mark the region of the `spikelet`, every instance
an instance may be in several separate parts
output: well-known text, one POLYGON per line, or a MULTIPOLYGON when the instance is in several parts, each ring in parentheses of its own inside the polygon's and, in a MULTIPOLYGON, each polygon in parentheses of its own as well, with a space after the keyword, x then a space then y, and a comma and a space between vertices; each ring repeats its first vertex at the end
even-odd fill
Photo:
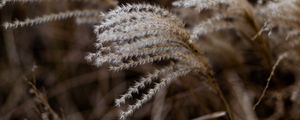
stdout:
POLYGON ((105 15, 102 24, 95 26, 95 32, 97 36, 96 47, 98 49, 96 53, 91 53, 86 57, 88 61, 92 62, 97 66, 101 66, 106 63, 109 64, 111 70, 116 71, 133 68, 140 65, 162 61, 169 61, 172 63, 163 68, 157 69, 143 78, 128 90, 129 91, 115 101, 117 106, 126 105, 127 109, 121 112, 121 119, 125 119, 149 100, 164 87, 169 85, 174 80, 179 77, 186 75, 191 72, 197 72, 203 75, 208 75, 209 73, 207 61, 203 55, 195 50, 195 48, 188 43, 189 39, 189 35, 185 29, 183 29, 184 25, 182 21, 167 11, 156 6, 141 4, 136 5, 128 5, 120 7, 110 12, 105 15), (136 100, 134 104, 127 103, 128 99, 131 99, 133 94, 137 94, 148 85, 155 84, 154 88, 150 88, 147 93, 145 93, 141 99, 136 100), (158 80, 160 81, 153 83, 153 80, 158 80))
POLYGON ((300 20, 299 12, 300 10, 300 2, 297 0, 285 0, 283 1, 275 2, 271 2, 265 6, 258 9, 257 10, 257 14, 261 16, 265 21, 270 21, 270 26, 275 27, 277 27, 291 29, 290 27, 293 27, 298 26, 299 28, 300 20))
POLYGON ((0 9, 5 6, 7 6, 5 5, 9 2, 20 2, 24 3, 37 2, 41 2, 44 0, 1 0, 0 5, 0 9))
MULTIPOLYGON (((53 2, 53 1, 57 2, 61 2, 61 0, 1 0, 0 3, 0 9, 7 5, 7 3, 30 3, 45 2, 53 2)), ((69 1, 73 1, 76 2, 74 1, 87 2, 91 2, 96 0, 67 0, 69 1)))
POLYGON ((236 4, 236 0, 179 0, 174 2, 173 1, 173 5, 177 7, 189 8, 193 8, 199 12, 200 12, 207 9, 211 9, 218 8, 218 6, 224 5, 222 6, 227 6, 231 5, 236 4))
POLYGON ((260 9, 257 11, 259 15, 263 16, 263 18, 268 20, 269 22, 270 20, 270 28, 275 28, 276 26, 278 32, 275 31, 277 36, 273 37, 273 41, 272 41, 275 46, 274 48, 277 55, 278 54, 279 55, 288 51, 292 50, 296 48, 296 46, 299 46, 300 20, 300 2, 297 0, 286 0, 282 1, 276 2, 271 2, 264 7, 260 9))
POLYGON ((205 36, 205 35, 223 30, 234 29, 240 25, 237 22, 241 14, 241 10, 234 10, 238 8, 239 8, 238 3, 236 0, 180 0, 173 2, 174 7, 186 8, 191 8, 199 12, 203 11, 204 9, 211 10, 223 10, 221 11, 216 11, 214 15, 206 20, 202 21, 196 25, 195 25, 191 31, 191 37, 193 40, 197 40, 200 36, 205 36), (226 6, 226 9, 222 9, 221 5, 222 6, 226 6))
POLYGON ((45 15, 45 16, 38 17, 31 19, 27 18, 26 20, 22 21, 17 20, 11 23, 7 22, 3 23, 3 27, 6 29, 13 29, 21 27, 37 25, 38 24, 46 23, 48 22, 62 20, 69 18, 76 17, 81 17, 86 16, 84 17, 93 16, 100 16, 101 14, 102 13, 98 10, 75 10, 73 11, 61 12, 61 13, 45 15))
POLYGON ((233 21, 231 21, 235 19, 234 18, 226 15, 217 15, 204 21, 195 26, 192 30, 192 39, 196 39, 200 36, 203 36, 208 34, 211 33, 226 29, 230 29, 235 28, 235 25, 233 21))

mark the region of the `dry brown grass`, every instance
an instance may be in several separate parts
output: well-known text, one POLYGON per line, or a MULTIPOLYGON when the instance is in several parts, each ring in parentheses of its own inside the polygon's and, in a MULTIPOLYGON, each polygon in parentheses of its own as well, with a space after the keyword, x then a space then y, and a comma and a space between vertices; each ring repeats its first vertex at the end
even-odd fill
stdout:
MULTIPOLYGON (((221 3, 210 3, 205 9, 195 3, 190 6, 172 6, 173 0, 119 0, 119 4, 132 3, 148 3, 155 4, 170 11, 186 24, 179 29, 191 35, 190 39, 185 41, 192 47, 191 51, 195 50, 204 52, 200 56, 208 60, 208 67, 209 71, 201 69, 199 73, 190 73, 177 79, 164 88, 160 89, 155 97, 134 112, 128 119, 146 119, 161 120, 166 119, 171 120, 206 119, 261 120, 300 120, 300 114, 300 37, 300 2, 296 0, 251 0, 228 1, 216 0, 221 3), (215 80, 207 82, 208 78, 215 80)), ((112 72, 107 69, 107 64, 98 68, 88 64, 84 58, 88 52, 96 51, 93 44, 97 36, 93 33, 93 24, 103 23, 102 13, 106 13, 110 10, 115 8, 116 4, 110 0, 89 1, 83 0, 72 2, 68 0, 32 3, 7 2, 1 9, 0 22, 2 23, 66 11, 89 9, 98 9, 100 16, 89 15, 63 21, 56 21, 30 27, 26 26, 15 29, 8 29, 0 28, 0 119, 7 120, 27 119, 32 120, 44 119, 91 120, 99 119, 108 120, 119 119, 119 108, 115 106, 115 100, 123 94, 143 76, 165 67, 178 64, 176 60, 166 60, 149 64, 138 64, 141 66, 118 72, 112 72)), ((133 104, 137 98, 142 98, 141 94, 134 94, 133 99, 127 100, 128 104, 133 104)), ((154 86, 150 86, 139 93, 145 93, 154 86)), ((170 19, 166 20, 160 19, 166 23, 171 23, 170 19)), ((153 83, 160 82, 156 78, 153 83)), ((145 23, 149 19, 143 19, 145 23)), ((186 62, 194 61, 190 59, 186 62)))

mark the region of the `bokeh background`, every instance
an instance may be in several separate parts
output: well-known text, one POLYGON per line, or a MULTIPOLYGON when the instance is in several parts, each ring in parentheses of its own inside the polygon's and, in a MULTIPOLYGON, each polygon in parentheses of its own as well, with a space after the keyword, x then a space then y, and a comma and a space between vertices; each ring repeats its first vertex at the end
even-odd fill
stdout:
MULTIPOLYGON (((95 50, 94 45, 95 37, 92 24, 76 24, 75 19, 68 19, 57 22, 51 22, 44 24, 10 30, 0 29, 0 120, 22 120, 57 119, 53 115, 55 112, 61 119, 74 120, 113 120, 118 119, 118 110, 114 105, 114 99, 121 95, 139 78, 160 65, 147 65, 126 71, 114 72, 109 72, 106 66, 98 68, 86 62, 84 58, 88 53, 95 50), (47 107, 51 107, 50 111, 47 107)), ((251 68, 251 72, 246 70, 246 77, 235 71, 245 70, 238 64, 248 62, 247 66, 258 67, 252 62, 260 58, 251 57, 251 49, 243 48, 238 44, 245 44, 234 41, 229 41, 237 45, 228 46, 220 42, 212 41, 214 42, 206 42, 202 45, 213 64, 216 76, 220 85, 229 101, 238 120, 246 120, 248 115, 259 119, 274 120, 300 120, 300 108, 299 91, 300 85, 298 71, 291 67, 286 67, 279 70, 277 80, 271 83, 270 92, 263 101, 253 113, 246 110, 254 104, 264 87, 269 71, 264 71, 263 69, 251 68), (247 49, 242 54, 252 58, 249 60, 244 60, 244 56, 230 57, 230 53, 235 55, 236 49, 247 49)), ((165 119, 172 120, 185 120, 194 119, 204 115, 225 110, 224 106, 217 94, 205 81, 196 79, 200 77, 196 75, 191 75, 180 79, 163 91, 160 91, 156 97, 136 112, 130 119, 139 120, 161 120, 165 119)), ((194 25, 205 16, 209 16, 209 12, 200 15, 187 10, 178 9, 171 6, 172 0, 121 0, 117 1, 107 0, 59 0, 61 1, 24 3, 11 3, 4 7, 0 11, 0 23, 7 21, 22 20, 52 13, 56 13, 69 10, 82 9, 97 9, 104 12, 108 11, 119 5, 130 3, 149 3, 158 5, 170 10, 179 16, 187 23, 186 27, 188 28, 194 25)), ((232 39, 232 36, 226 36, 226 34, 232 34, 232 31, 221 33, 220 38, 232 39)), ((219 120, 225 120, 227 117, 220 117, 219 120)), ((257 1, 253 0, 249 2, 255 3, 257 1)))

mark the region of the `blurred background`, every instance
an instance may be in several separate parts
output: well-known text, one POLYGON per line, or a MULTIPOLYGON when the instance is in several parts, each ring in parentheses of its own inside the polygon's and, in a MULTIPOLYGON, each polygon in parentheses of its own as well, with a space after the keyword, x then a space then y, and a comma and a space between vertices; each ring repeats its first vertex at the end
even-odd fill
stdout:
MULTIPOLYGON (((93 24, 76 24, 75 19, 68 19, 57 22, 51 22, 44 24, 27 27, 6 30, 1 27, 0 30, 0 120, 41 120, 56 119, 79 120, 114 120, 118 119, 119 110, 114 106, 114 99, 119 97, 137 80, 159 65, 148 65, 125 71, 117 72, 111 72, 105 67, 98 68, 86 62, 84 58, 87 54, 95 49, 93 44, 96 39, 93 30, 93 24)), ((300 97, 292 96, 291 91, 299 90, 299 78, 296 73, 300 72, 290 72, 290 69, 280 71, 278 78, 284 79, 271 84, 271 92, 258 107, 254 113, 247 111, 247 108, 251 107, 258 98, 266 82, 259 80, 265 80, 269 73, 260 69, 246 72, 248 76, 241 76, 236 72, 242 69, 237 65, 241 60, 238 56, 236 60, 223 54, 223 49, 211 50, 211 47, 223 48, 231 52, 238 48, 221 44, 205 43, 208 47, 203 47, 206 51, 213 64, 214 70, 226 97, 229 99, 232 109, 238 120, 244 120, 254 118, 270 120, 300 120, 300 102, 294 102, 291 98, 296 99, 300 97), (252 79, 254 81, 246 81, 252 79)), ((162 91, 152 100, 136 112, 130 119, 139 120, 188 120, 198 118, 204 115, 219 112, 225 111, 225 107, 217 94, 205 81, 199 80, 197 75, 191 75, 180 79, 172 84, 168 89, 162 91)), ((97 9, 104 12, 108 11, 119 5, 129 3, 149 3, 158 5, 170 10, 182 18, 187 24, 187 28, 192 26, 203 17, 188 10, 175 9, 171 6, 172 0, 121 0, 117 1, 107 0, 60 0, 62 1, 23 3, 9 3, 0 10, 0 24, 8 21, 21 20, 38 16, 70 10, 85 9, 97 9)), ((217 118, 219 120, 226 120, 225 116, 217 118)), ((231 32, 223 33, 224 34, 231 34, 231 32)), ((292 94, 299 94, 297 91, 292 94)), ((249 53, 250 50, 244 50, 249 53)))

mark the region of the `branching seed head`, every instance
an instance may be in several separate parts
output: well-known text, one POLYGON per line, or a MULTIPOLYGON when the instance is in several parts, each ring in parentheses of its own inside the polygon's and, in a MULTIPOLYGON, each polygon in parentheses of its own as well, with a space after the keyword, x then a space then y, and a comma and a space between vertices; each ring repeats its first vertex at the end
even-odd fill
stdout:
POLYGON ((188 43, 190 37, 188 33, 184 28, 184 25, 182 21, 164 9, 154 6, 142 4, 136 5, 127 5, 116 9, 106 14, 103 22, 95 27, 95 32, 97 36, 96 46, 98 51, 87 56, 87 59, 92 62, 97 66, 100 66, 106 63, 109 64, 111 70, 118 71, 135 67, 140 65, 162 61, 171 61, 171 64, 163 68, 158 69, 143 78, 133 86, 120 98, 116 100, 116 106, 127 105, 127 110, 121 112, 121 119, 126 118, 145 103, 151 99, 155 94, 164 87, 169 85, 172 81, 193 71, 196 71, 204 75, 208 74, 208 66, 205 58, 199 53, 195 52, 194 48, 188 43), (134 93, 137 93, 146 86, 152 83, 155 78, 161 80, 155 84, 153 88, 148 89, 148 91, 141 99, 137 99, 134 104, 128 104, 127 100, 131 98, 134 93))

